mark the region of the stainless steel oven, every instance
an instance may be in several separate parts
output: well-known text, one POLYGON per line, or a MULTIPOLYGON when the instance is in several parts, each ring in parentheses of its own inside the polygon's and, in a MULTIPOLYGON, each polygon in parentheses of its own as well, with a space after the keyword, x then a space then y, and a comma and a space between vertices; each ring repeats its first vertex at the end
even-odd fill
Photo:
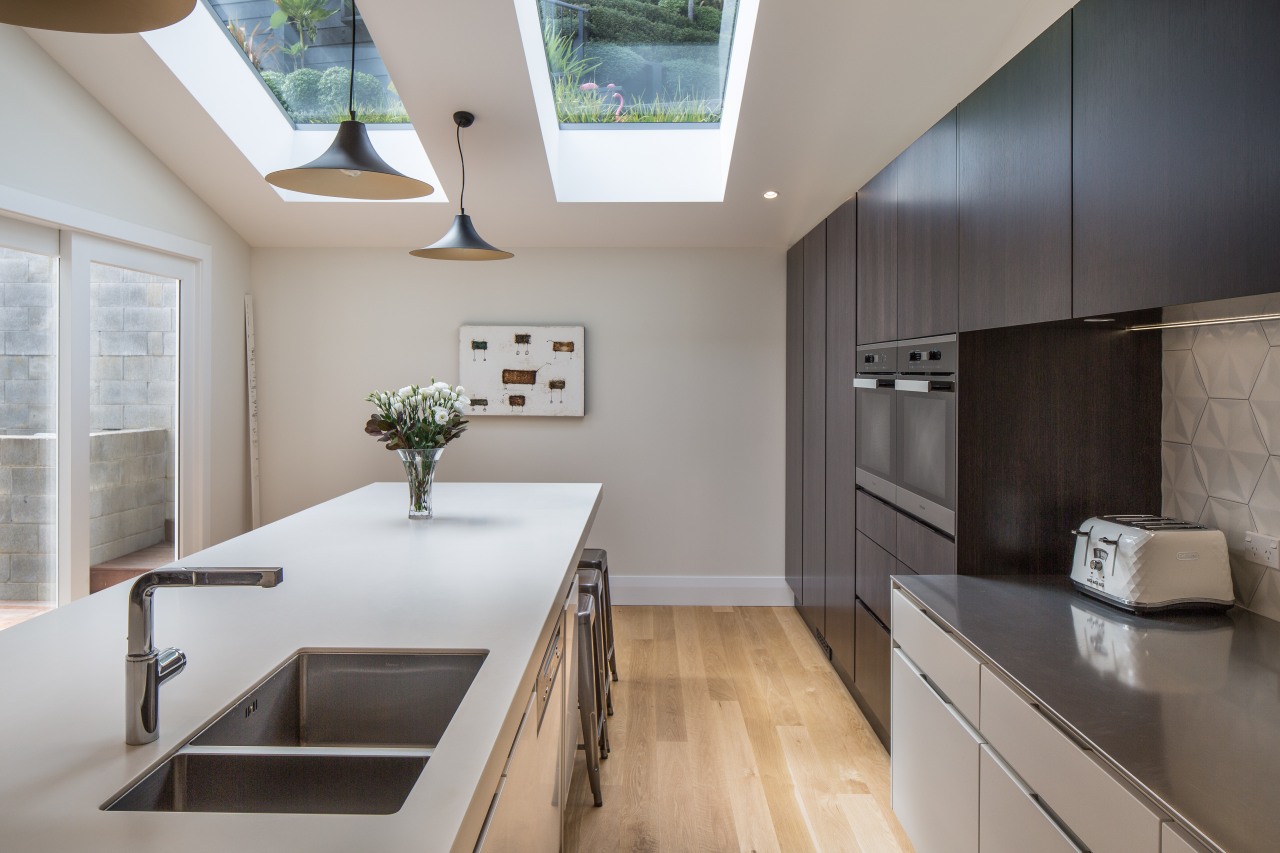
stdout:
POLYGON ((898 348, 894 344, 857 347, 857 368, 854 382, 856 401, 855 477, 857 485, 890 502, 896 501, 895 470, 895 376, 897 369, 898 348))
POLYGON ((895 466, 892 478, 896 493, 893 499, 899 508, 949 534, 955 534, 958 349, 956 337, 952 335, 901 342, 898 347, 894 398, 895 466))

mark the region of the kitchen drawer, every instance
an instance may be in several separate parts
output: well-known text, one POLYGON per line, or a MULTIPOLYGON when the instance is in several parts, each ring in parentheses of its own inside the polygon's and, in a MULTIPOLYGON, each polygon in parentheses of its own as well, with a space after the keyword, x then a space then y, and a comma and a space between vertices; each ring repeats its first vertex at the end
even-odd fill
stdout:
POLYGON ((1082 853, 1081 849, 1043 808, 1032 791, 1023 784, 988 746, 984 744, 980 758, 979 811, 979 853, 1082 853))
POLYGON ((862 700, 860 704, 881 741, 887 746, 889 741, 890 669, 891 645, 889 632, 871 613, 860 600, 855 605, 855 687, 862 700))
POLYGON ((956 548, 953 540, 901 513, 896 513, 896 557, 920 575, 956 574, 956 548))
POLYGON ((856 557, 855 590, 857 596, 883 623, 890 623, 890 600, 891 586, 890 577, 896 570, 897 564, 893 556, 875 543, 860 531, 856 536, 856 557))
POLYGON ((1161 822, 1167 818, 1128 783, 1114 775, 1093 752, 1079 745, 991 670, 983 666, 981 676, 981 705, 980 730, 987 741, 1058 817, 1094 853, 1159 853, 1161 840, 1161 822))
POLYGON ((899 649, 892 653, 892 705, 891 799, 893 811, 918 853, 977 853, 979 846, 979 771, 980 737, 951 705, 943 701, 927 680, 899 649))
POLYGON ((966 718, 972 721, 979 720, 980 662, 900 591, 893 591, 892 596, 892 638, 904 652, 947 697, 966 718))
POLYGON ((856 494, 856 528, 867 536, 878 545, 891 553, 896 553, 896 521, 897 511, 887 504, 860 489, 856 494))
POLYGON ((1193 839, 1188 832, 1172 822, 1166 822, 1162 825, 1161 842, 1161 853, 1208 853, 1208 849, 1193 839))

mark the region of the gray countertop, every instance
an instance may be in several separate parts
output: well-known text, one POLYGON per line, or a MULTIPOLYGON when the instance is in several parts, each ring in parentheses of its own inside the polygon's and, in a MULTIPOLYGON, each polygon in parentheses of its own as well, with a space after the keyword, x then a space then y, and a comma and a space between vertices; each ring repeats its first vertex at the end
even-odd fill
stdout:
POLYGON ((1236 607, 1224 614, 1134 616, 1076 593, 1067 578, 913 576, 894 580, 1110 763, 1179 821, 1222 850, 1237 853, 1280 850, 1280 624, 1236 607))

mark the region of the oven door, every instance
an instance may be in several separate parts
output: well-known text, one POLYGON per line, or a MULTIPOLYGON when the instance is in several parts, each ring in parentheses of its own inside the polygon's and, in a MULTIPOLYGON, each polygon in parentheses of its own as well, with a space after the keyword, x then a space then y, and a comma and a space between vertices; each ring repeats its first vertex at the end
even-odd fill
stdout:
POLYGON ((895 448, 895 379, 888 377, 872 377, 860 376, 854 380, 856 403, 855 477, 857 485, 890 502, 896 501, 896 489, 893 480, 896 459, 895 448))
POLYGON ((951 535, 955 533, 956 484, 956 383, 953 378, 939 379, 900 379, 895 382, 896 425, 898 442, 897 466, 893 478, 896 488, 895 502, 902 510, 951 535))

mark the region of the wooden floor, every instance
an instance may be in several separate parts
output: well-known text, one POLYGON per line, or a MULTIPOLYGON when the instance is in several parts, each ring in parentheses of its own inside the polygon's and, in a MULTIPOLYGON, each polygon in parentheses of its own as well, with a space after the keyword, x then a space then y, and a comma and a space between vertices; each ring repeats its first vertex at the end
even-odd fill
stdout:
POLYGON ((162 542, 157 544, 91 567, 90 572, 90 592, 94 593, 131 579, 175 560, 175 551, 173 542, 162 542))
POLYGON ((53 609, 56 605, 51 602, 6 601, 0 601, 0 630, 10 627, 53 609))
POLYGON ((614 607, 620 681, 615 683, 615 715, 609 719, 613 753, 601 763, 604 806, 594 808, 580 752, 568 806, 565 851, 746 851, 882 853, 912 849, 889 808, 888 757, 793 608, 614 607))

